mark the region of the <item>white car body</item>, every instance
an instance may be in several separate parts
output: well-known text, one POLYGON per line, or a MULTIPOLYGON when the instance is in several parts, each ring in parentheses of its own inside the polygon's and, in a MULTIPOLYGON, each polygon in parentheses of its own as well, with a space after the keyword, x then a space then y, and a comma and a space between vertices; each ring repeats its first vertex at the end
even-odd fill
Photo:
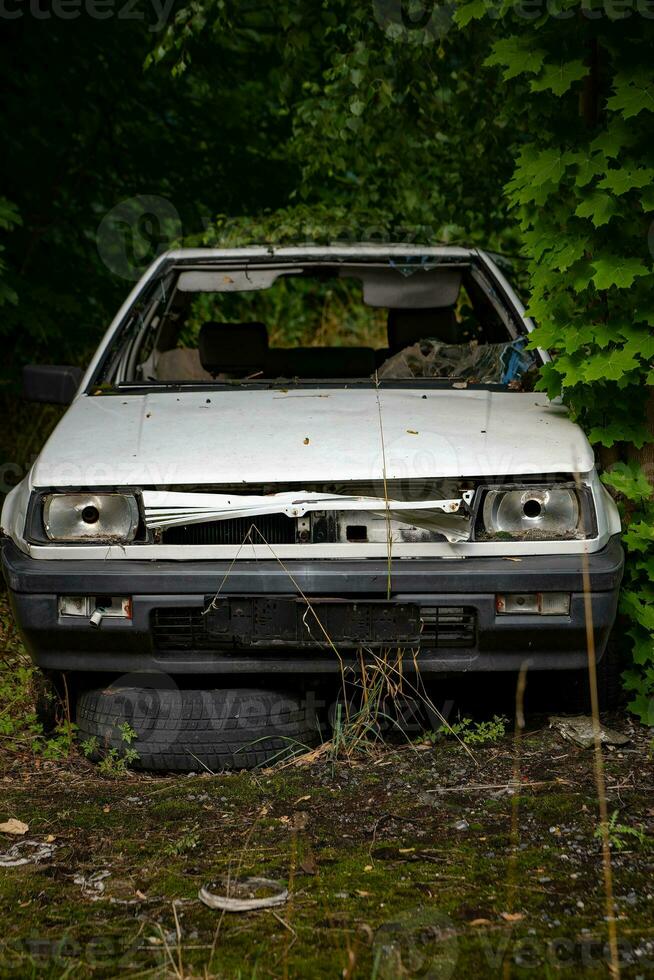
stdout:
MULTIPOLYGON (((280 277, 319 274, 360 278, 366 305, 386 308, 402 320, 449 311, 450 323, 459 328, 455 305, 462 282, 491 338, 465 350, 494 344, 506 354, 549 360, 545 350, 526 355, 523 340, 534 327, 496 261, 484 251, 451 247, 355 245, 351 246, 178 250, 162 255, 135 286, 107 331, 64 415, 25 479, 8 495, 2 511, 3 565, 16 615, 35 663, 48 670, 113 672, 156 669, 174 673, 328 672, 339 669, 307 627, 306 610, 323 602, 350 648, 393 642, 420 647, 424 671, 515 670, 527 661, 536 669, 580 669, 585 663, 589 588, 598 655, 602 655, 615 615, 623 563, 618 509, 598 477, 591 445, 562 403, 514 382, 480 383, 448 377, 381 378, 377 368, 360 376, 298 376, 217 368, 199 340, 198 379, 166 381, 159 369, 189 311, 193 291, 231 293, 269 289, 280 277), (516 495, 525 503, 514 534, 503 531, 491 508, 516 495), (102 506, 130 514, 129 533, 102 535, 102 506), (259 529, 264 517, 292 529, 272 543, 259 529), (89 530, 63 533, 67 510, 89 530), (305 614, 292 612, 301 599, 305 614)), ((243 330, 269 357, 265 324, 209 322, 201 328, 243 330)), ((388 349, 359 349, 365 363, 395 356, 390 338, 388 349)), ((232 360, 250 356, 233 345, 232 360)))

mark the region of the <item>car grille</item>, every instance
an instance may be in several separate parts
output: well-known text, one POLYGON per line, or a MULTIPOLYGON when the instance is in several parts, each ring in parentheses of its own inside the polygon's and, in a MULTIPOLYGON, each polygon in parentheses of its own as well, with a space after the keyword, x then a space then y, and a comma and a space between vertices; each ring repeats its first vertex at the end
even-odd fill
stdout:
POLYGON ((476 630, 476 613, 474 609, 462 607, 432 607, 422 606, 420 611, 423 622, 422 645, 427 647, 450 648, 469 648, 475 646, 476 630))
POLYGON ((162 542, 166 544, 179 545, 240 545, 247 539, 256 544, 296 544, 296 524, 295 519, 282 514, 258 515, 256 519, 242 518, 187 525, 169 528, 163 532, 162 542), (252 528, 252 534, 247 537, 252 528))
MULTIPOLYGON (((200 607, 188 608, 158 608, 152 612, 152 632, 155 651, 200 651, 225 649, 225 643, 220 638, 207 632, 207 618, 200 607)), ((474 648, 476 635, 476 614, 474 609, 459 607, 423 607, 419 611, 424 624, 421 636, 421 647, 426 649, 435 648, 474 648)))

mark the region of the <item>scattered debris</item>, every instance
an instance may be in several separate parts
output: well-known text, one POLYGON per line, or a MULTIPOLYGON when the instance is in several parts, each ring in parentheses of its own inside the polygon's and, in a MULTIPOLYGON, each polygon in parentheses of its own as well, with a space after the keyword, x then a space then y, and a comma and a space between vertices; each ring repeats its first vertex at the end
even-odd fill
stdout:
POLYGON ((12 818, 0 825, 0 832, 12 835, 23 835, 27 833, 29 829, 29 825, 14 818, 12 818))
MULTIPOLYGON (((589 716, 576 716, 572 717, 558 716, 550 716, 549 725, 557 730, 565 740, 572 742, 583 748, 591 748, 594 743, 594 731, 593 718, 589 716)), ((627 744, 630 740, 628 736, 601 725, 599 725, 599 737, 602 744, 621 746, 627 744)))
POLYGON ((94 872, 87 876, 80 874, 76 874, 73 879, 74 883, 81 886, 83 895, 92 901, 98 901, 103 897, 105 890, 104 879, 110 876, 111 872, 107 870, 103 870, 94 872))
POLYGON ((199 890, 198 897, 209 908, 233 912, 244 912, 275 907, 285 904, 288 899, 288 889, 283 882, 257 877, 248 877, 243 879, 227 881, 223 884, 228 894, 221 894, 213 892, 207 885, 199 890), (273 894, 264 895, 256 894, 263 891, 273 891, 273 894))
POLYGON ((54 851, 54 846, 50 843, 29 839, 18 842, 13 845, 5 852, 0 854, 0 867, 16 867, 28 864, 35 864, 50 858, 54 851))
POLYGON ((300 811, 295 813, 291 816, 280 816, 279 821, 293 831, 300 831, 307 828, 309 821, 309 816, 306 812, 300 811))

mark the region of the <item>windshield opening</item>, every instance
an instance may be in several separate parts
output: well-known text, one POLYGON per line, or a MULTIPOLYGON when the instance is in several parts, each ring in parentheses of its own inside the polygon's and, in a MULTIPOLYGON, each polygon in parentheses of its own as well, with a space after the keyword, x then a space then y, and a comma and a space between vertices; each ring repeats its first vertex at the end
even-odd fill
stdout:
POLYGON ((197 386, 242 386, 306 382, 455 383, 528 387, 537 365, 536 354, 526 350, 526 338, 519 334, 515 319, 472 265, 450 264, 398 268, 390 265, 341 266, 233 268, 181 267, 168 274, 166 284, 141 300, 128 319, 92 384, 92 390, 197 386))

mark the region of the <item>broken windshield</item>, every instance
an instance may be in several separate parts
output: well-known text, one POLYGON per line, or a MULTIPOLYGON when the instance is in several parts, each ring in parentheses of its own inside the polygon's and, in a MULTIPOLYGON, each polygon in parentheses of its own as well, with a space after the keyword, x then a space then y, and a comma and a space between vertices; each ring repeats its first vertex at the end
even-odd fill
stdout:
POLYGON ((168 279, 168 288, 156 289, 149 301, 142 301, 90 390, 208 386, 277 385, 281 383, 350 383, 435 382, 530 387, 537 363, 535 354, 527 350, 513 311, 502 305, 477 268, 461 262, 410 268, 378 263, 230 269, 178 268, 168 279))

